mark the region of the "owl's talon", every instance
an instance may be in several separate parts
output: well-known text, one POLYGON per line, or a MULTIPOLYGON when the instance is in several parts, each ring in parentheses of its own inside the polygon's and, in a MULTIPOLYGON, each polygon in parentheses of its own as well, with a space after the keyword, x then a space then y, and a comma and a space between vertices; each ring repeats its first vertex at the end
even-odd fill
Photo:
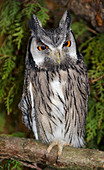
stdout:
POLYGON ((44 153, 44 158, 47 159, 48 157, 48 152, 47 149, 45 155, 44 153))
POLYGON ((47 153, 45 153, 44 156, 45 160, 47 157, 47 153))
POLYGON ((57 165, 58 163, 58 159, 59 161, 60 156, 57 155, 56 162, 57 165))
POLYGON ((57 142, 55 141, 53 141, 49 146, 47 149, 47 153, 51 153, 50 152, 55 145, 57 145, 57 142))
POLYGON ((57 156, 56 163, 58 163, 58 161, 62 153, 63 145, 63 143, 57 140, 55 141, 53 141, 49 146, 47 150, 47 153, 51 153, 50 152, 55 145, 59 146, 58 147, 58 151, 57 156))

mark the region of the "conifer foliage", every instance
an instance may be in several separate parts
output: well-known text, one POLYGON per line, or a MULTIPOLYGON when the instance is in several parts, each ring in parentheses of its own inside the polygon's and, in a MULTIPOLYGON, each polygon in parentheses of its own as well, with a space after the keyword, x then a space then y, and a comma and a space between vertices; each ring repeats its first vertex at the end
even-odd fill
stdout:
POLYGON ((42 24, 45 25, 47 19, 49 18, 47 14, 47 10, 44 6, 44 5, 43 1, 39 0, 35 1, 35 0, 31 1, 27 0, 22 1, 16 0, 6 0, 0 8, 1 8, 0 19, 0 29, 1 35, 4 39, 0 50, 0 66, 1 64, 0 71, 0 102, 5 102, 5 105, 7 109, 8 114, 13 111, 15 110, 13 110, 17 105, 18 99, 18 95, 20 92, 21 86, 23 82, 23 76, 24 64, 24 60, 27 44, 28 39, 30 32, 27 30, 29 30, 28 25, 28 21, 31 15, 31 13, 35 13, 37 17, 41 20, 42 24))

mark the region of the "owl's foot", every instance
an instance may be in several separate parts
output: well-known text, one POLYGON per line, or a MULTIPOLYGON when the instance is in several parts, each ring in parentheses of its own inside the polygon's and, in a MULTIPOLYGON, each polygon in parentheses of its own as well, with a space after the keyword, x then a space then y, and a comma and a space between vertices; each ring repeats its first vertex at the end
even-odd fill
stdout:
POLYGON ((58 160, 62 153, 63 145, 63 143, 59 141, 53 141, 49 146, 47 150, 47 153, 51 153, 50 152, 55 145, 59 146, 58 147, 57 159, 56 162, 58 160))

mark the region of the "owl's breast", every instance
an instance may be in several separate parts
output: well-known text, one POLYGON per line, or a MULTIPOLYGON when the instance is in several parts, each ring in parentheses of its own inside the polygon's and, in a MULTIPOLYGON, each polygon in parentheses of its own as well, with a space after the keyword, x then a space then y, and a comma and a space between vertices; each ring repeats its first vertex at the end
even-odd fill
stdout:
MULTIPOLYGON (((33 97, 37 99, 36 102, 39 100, 38 104, 43 107, 48 108, 46 109, 42 108, 43 112, 49 111, 46 113, 50 112, 50 115, 55 115, 53 116, 59 117, 63 119, 64 113, 65 111, 66 95, 68 88, 68 81, 67 72, 62 70, 61 70, 57 72, 45 71, 47 72, 42 72, 38 73, 37 77, 35 82, 36 82, 34 87, 36 87, 37 93, 37 94, 33 97), (50 107, 50 111, 49 109, 50 107)), ((67 95, 69 95, 68 93, 67 95)), ((37 107, 37 104, 36 105, 37 107)))
POLYGON ((37 134, 38 132, 39 139, 45 143, 49 143, 55 140, 60 139, 61 141, 65 141, 67 143, 72 143, 74 147, 82 146, 83 142, 82 141, 83 137, 82 138, 79 136, 83 136, 84 131, 85 124, 86 104, 87 102, 84 100, 86 96, 86 87, 84 82, 84 78, 79 71, 75 70, 72 67, 72 69, 53 71, 44 71, 36 72, 36 75, 32 75, 31 77, 32 85, 33 86, 32 91, 34 102, 34 110, 36 118, 37 134))
POLYGON ((67 75, 66 71, 61 70, 59 71, 54 73, 50 71, 42 72, 38 72, 35 78, 34 80, 33 78, 33 84, 34 88, 33 89, 34 101, 35 111, 38 122, 38 127, 42 127, 40 128, 38 128, 40 141, 41 139, 43 142, 47 142, 49 141, 54 139, 52 138, 61 138, 64 139, 65 113, 66 102, 65 91, 68 87, 67 75), (47 138, 43 137, 43 131, 45 130, 48 137, 47 138), (44 127, 44 130, 41 129, 44 127), (53 137, 53 133, 54 133, 54 137, 53 137), (43 139, 45 140, 47 141, 43 141, 43 139))
POLYGON ((64 110, 65 100, 64 93, 64 89, 66 82, 66 81, 61 80, 60 82, 60 80, 58 75, 57 75, 54 80, 50 83, 52 89, 53 95, 50 96, 50 98, 53 104, 57 106, 60 111, 61 114, 64 115, 64 110))

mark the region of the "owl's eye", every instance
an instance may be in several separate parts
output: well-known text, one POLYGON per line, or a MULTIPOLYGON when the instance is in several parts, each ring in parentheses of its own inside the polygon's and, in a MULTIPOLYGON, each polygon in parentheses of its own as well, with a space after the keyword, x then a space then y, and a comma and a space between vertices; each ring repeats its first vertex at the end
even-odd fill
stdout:
POLYGON ((71 45, 71 41, 66 41, 63 46, 70 47, 71 45))
POLYGON ((44 51, 42 50, 48 49, 48 46, 39 46, 36 48, 40 51, 44 51))

